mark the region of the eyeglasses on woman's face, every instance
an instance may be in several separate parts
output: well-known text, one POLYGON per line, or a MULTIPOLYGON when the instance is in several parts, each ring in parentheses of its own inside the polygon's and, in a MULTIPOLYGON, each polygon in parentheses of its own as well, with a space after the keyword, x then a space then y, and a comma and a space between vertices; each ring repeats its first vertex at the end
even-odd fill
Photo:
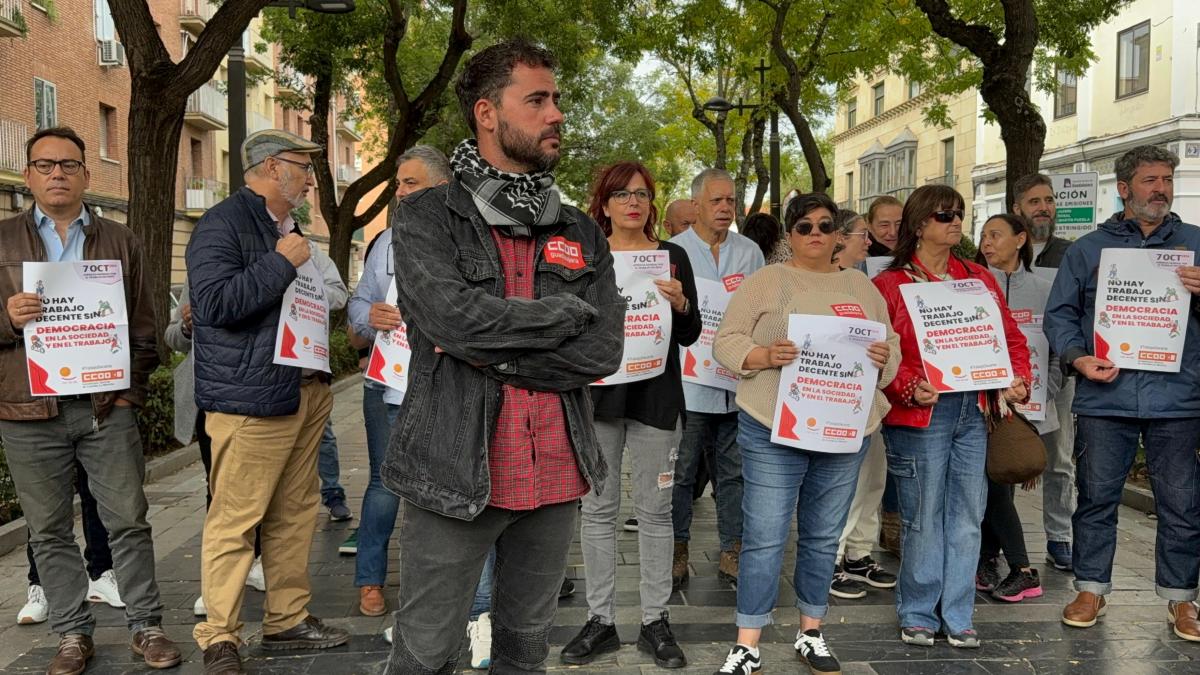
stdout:
POLYGON ((647 189, 642 188, 635 190, 617 190, 610 193, 609 197, 620 204, 626 204, 636 198, 637 202, 648 203, 653 199, 653 194, 647 189))

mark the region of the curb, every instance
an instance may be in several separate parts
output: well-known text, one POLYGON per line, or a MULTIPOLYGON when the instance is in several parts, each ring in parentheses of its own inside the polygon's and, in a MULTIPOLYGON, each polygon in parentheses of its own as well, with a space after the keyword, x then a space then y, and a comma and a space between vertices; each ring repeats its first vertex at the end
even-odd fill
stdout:
POLYGON ((1155 505, 1153 491, 1126 483, 1122 492, 1121 504, 1147 514, 1155 512, 1155 505))
MULTIPOLYGON (((159 481, 187 467, 200 459, 198 443, 193 443, 149 460, 146 464, 146 471, 143 485, 148 485, 159 481)), ((25 546, 27 537, 25 520, 22 516, 0 527, 0 556, 6 555, 14 550, 25 546)), ((335 395, 355 385, 360 385, 363 379, 359 373, 342 378, 331 385, 331 392, 335 395)), ((73 505, 75 517, 79 516, 80 508, 78 496, 76 496, 73 505)))

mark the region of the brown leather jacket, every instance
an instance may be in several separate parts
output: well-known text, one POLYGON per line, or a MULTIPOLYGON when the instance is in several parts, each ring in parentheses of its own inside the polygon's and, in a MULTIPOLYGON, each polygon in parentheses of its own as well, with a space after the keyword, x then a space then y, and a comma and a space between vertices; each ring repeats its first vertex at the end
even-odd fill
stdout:
MULTIPOLYGON (((148 294, 148 281, 145 275, 143 250, 140 242, 130 229, 117 222, 99 217, 89 208, 90 224, 84 227, 84 258, 94 260, 121 260, 123 270, 131 350, 131 386, 128 390, 96 393, 90 397, 97 419, 105 418, 118 397, 136 406, 144 404, 149 376, 160 362, 156 348, 154 312, 148 294)), ((22 291, 22 263, 28 261, 46 261, 44 242, 37 231, 32 209, 0 222, 0 419, 14 421, 42 420, 58 416, 57 397, 33 397, 30 393, 23 335, 13 327, 7 312, 7 301, 14 294, 22 291)))

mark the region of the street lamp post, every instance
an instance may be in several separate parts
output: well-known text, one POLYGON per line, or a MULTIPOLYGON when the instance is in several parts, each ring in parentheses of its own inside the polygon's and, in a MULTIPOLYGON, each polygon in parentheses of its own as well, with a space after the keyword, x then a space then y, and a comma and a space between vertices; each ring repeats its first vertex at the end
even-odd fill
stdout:
MULTIPOLYGON (((770 214, 778 219, 781 213, 780 162, 780 143, 778 131, 778 110, 772 106, 770 110, 769 147, 770 176, 769 180, 770 194, 770 214)), ((740 113, 747 111, 754 111, 767 105, 766 96, 766 74, 771 68, 766 64, 765 59, 760 58, 760 64, 754 70, 758 72, 760 77, 760 89, 762 100, 761 104, 744 104, 740 97, 736 104, 721 97, 712 97, 703 105, 703 109, 719 113, 725 113, 736 110, 740 113)))
MULTIPOLYGON (((244 186, 244 168, 241 163, 240 148, 246 136, 246 89, 245 50, 240 39, 228 52, 228 101, 229 123, 228 129, 229 145, 229 176, 231 193, 244 186)), ((303 8, 317 13, 338 14, 352 12, 355 8, 355 0, 274 0, 266 6, 271 7, 288 8, 290 18, 295 19, 297 8, 303 8)))

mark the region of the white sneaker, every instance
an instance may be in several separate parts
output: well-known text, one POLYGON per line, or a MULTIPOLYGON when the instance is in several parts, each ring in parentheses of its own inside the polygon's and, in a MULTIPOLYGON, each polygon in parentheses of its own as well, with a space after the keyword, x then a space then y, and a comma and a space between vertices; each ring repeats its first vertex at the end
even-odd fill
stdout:
POLYGON ((207 612, 203 597, 199 595, 194 603, 193 610, 194 615, 200 617, 207 616, 207 612))
POLYGON ((470 663, 472 669, 484 669, 489 668, 492 637, 492 628, 490 620, 490 613, 484 612, 477 619, 468 623, 467 632, 470 643, 470 650, 471 656, 470 663))
POLYGON ((27 602, 18 613, 17 624, 30 625, 45 622, 48 616, 48 605, 42 587, 38 585, 29 585, 27 593, 27 602))
POLYGON ((388 644, 392 644, 393 638, 393 627, 387 627, 383 632, 383 638, 388 644))
POLYGON ((246 585, 258 591, 262 592, 266 592, 266 586, 261 557, 257 557, 254 561, 246 580, 246 585))
POLYGON ((96 603, 103 602, 115 608, 122 608, 126 606, 120 596, 117 581, 113 570, 107 570, 99 578, 93 581, 89 581, 88 600, 96 603))
POLYGON ((762 667, 761 658, 757 649, 753 649, 737 643, 729 652, 723 665, 716 671, 716 675, 749 675, 760 672, 762 667))

